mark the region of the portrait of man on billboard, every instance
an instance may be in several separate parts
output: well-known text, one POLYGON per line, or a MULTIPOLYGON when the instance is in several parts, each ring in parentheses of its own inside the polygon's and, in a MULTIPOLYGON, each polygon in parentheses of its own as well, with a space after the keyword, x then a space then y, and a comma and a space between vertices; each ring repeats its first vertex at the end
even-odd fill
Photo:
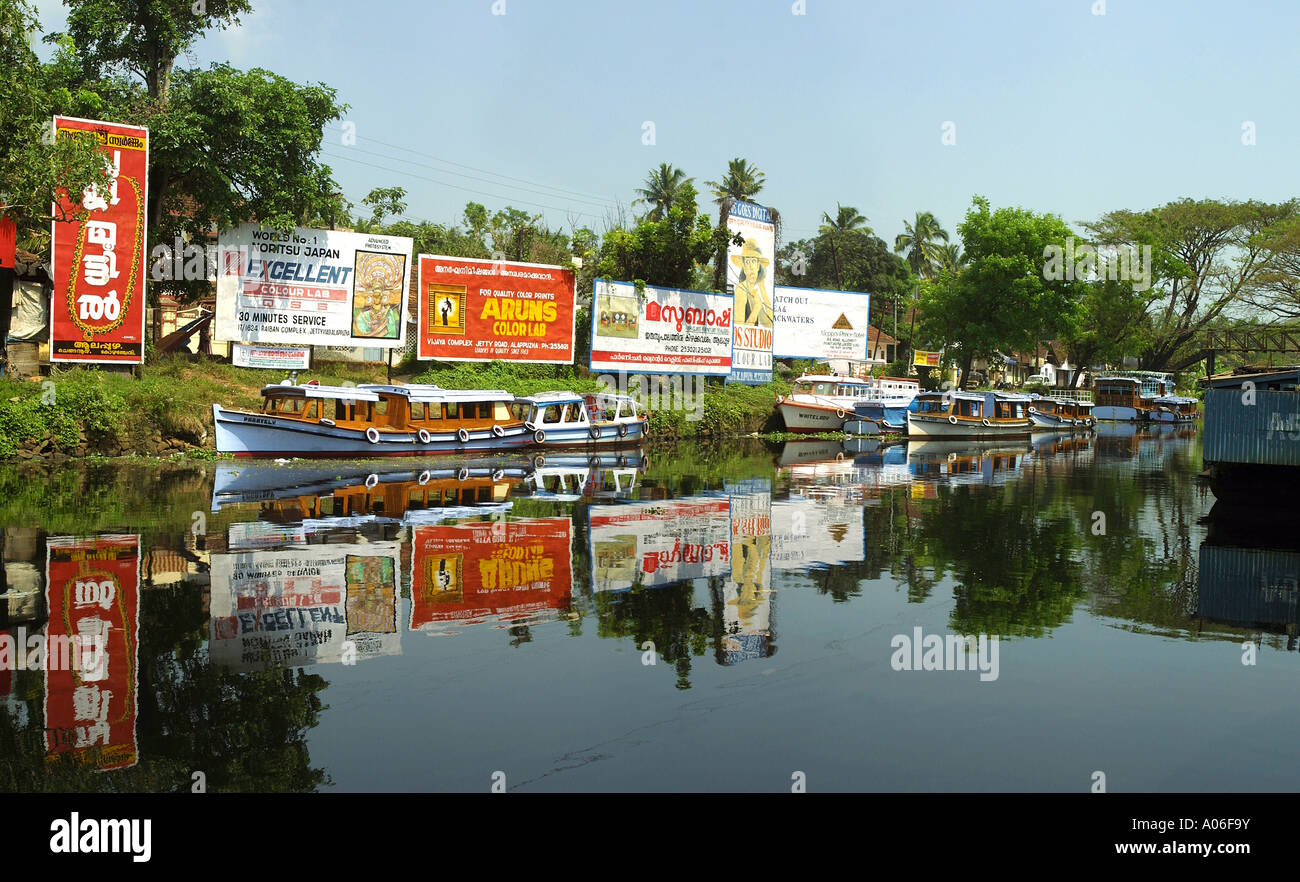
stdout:
POLYGON ((771 328, 773 324, 773 312, 770 295, 767 290, 769 259, 763 255, 757 244, 751 239, 746 239, 740 254, 732 255, 731 260, 741 270, 734 289, 735 305, 734 319, 737 325, 754 325, 771 328))

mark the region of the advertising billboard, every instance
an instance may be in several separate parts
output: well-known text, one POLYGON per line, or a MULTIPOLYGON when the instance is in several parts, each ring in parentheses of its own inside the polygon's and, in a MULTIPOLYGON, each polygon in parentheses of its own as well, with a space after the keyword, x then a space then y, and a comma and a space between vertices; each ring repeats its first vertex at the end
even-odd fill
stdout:
POLYGON ((810 358, 825 360, 864 360, 867 354, 870 295, 865 293, 780 286, 774 288, 773 357, 810 358))
POLYGON ((412 240, 404 237, 297 228, 289 234, 251 224, 243 224, 219 235, 220 264, 217 276, 217 297, 214 339, 249 343, 384 348, 398 348, 406 343, 405 303, 411 271, 412 240))
POLYGON ((536 264, 448 257, 420 254, 418 279, 417 358, 426 360, 477 361, 500 360, 536 363, 573 364, 574 356, 576 277, 572 268, 536 264))
POLYGON ((727 250, 726 289, 734 295, 733 318, 733 346, 730 382, 761 385, 772 381, 773 337, 774 318, 772 292, 775 269, 775 221, 769 208, 742 201, 733 201, 727 219, 727 228, 733 239, 727 250), (734 244, 735 236, 743 237, 743 245, 734 244))
POLYGON ((50 329, 50 360, 56 362, 139 364, 143 362, 145 330, 145 289, 147 220, 148 131, 142 127, 56 116, 53 124, 56 138, 90 132, 111 161, 111 181, 102 189, 93 186, 81 194, 67 194, 53 209, 51 241, 53 289, 50 329))
POLYGON ((593 371, 726 375, 730 373, 731 356, 732 296, 687 290, 646 286, 639 295, 633 283, 597 279, 594 283, 590 366, 593 371))

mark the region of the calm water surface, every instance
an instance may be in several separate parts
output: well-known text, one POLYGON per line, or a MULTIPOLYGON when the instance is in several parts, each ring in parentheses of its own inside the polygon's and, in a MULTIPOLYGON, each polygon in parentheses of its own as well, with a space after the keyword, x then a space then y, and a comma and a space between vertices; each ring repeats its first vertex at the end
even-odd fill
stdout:
POLYGON ((1196 430, 1119 427, 1094 437, 1049 436, 992 446, 961 442, 846 447, 837 442, 654 447, 590 461, 583 455, 459 462, 97 465, 0 469, 4 567, 0 615, 0 790, 189 790, 192 772, 203 771, 209 790, 487 791, 497 778, 516 791, 785 791, 802 771, 810 791, 1088 790, 1100 770, 1110 791, 1300 790, 1291 737, 1300 720, 1295 704, 1297 529, 1285 513, 1225 511, 1195 478, 1202 465, 1196 430), (101 635, 106 659, 98 668, 32 670, 8 642, 101 635), (905 670, 932 638, 986 634, 985 655, 961 655, 962 670, 905 670))

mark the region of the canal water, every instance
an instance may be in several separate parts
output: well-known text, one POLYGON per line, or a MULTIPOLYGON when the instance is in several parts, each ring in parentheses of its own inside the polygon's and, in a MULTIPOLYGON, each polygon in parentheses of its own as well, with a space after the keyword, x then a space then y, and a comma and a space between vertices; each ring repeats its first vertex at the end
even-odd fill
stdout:
POLYGON ((0 634, 0 791, 391 791, 790 791, 1286 791, 1300 789, 1291 736, 1296 729, 1298 535, 1285 514, 1223 510, 1199 480, 1200 442, 1195 428, 1106 426, 1098 436, 1037 435, 1031 443, 730 442, 723 446, 652 446, 619 454, 370 463, 177 463, 10 466, 0 469, 0 521, 4 539, 0 634), (76 658, 58 658, 70 637, 76 658))

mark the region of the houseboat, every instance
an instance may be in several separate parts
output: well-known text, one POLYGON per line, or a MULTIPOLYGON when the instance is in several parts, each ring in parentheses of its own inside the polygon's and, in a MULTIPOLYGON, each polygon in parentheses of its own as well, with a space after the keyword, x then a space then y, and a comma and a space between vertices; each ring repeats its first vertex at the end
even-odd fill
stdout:
POLYGON ((1152 399, 1149 419, 1154 422, 1165 423, 1192 423, 1199 417, 1199 403, 1196 398, 1174 395, 1166 395, 1152 399))
POLYGON ((626 444, 636 444, 646 437, 648 430, 648 415, 641 410, 632 396, 615 394, 580 395, 565 391, 554 391, 515 398, 516 409, 525 419, 524 425, 532 444, 545 447, 626 444))
POLYGON ((999 392, 980 392, 951 391, 926 393, 917 396, 915 409, 908 412, 909 438, 946 438, 987 440, 1005 438, 1029 438, 1034 424, 1028 410, 1034 400, 1024 395, 999 392))
POLYGON ((1145 422, 1150 420, 1156 399, 1173 395, 1174 379, 1168 375, 1149 372, 1137 372, 1129 374, 1102 374, 1094 380, 1095 397, 1094 417, 1099 420, 1129 422, 1145 422))
POLYGON ((450 390, 428 385, 396 385, 324 386, 313 383, 297 385, 286 383, 262 388, 262 409, 256 413, 213 406, 217 452, 246 456, 302 457, 414 455, 506 449, 532 444, 533 434, 511 408, 515 397, 505 390, 450 390))
POLYGON ((861 378, 837 374, 823 375, 802 375, 795 380, 791 394, 777 399, 787 430, 793 432, 839 431, 845 429, 848 423, 861 423, 853 428, 860 434, 877 434, 882 428, 888 431, 902 431, 906 425, 906 410, 919 391, 918 381, 890 377, 874 378, 861 378))
POLYGON ((1090 402, 1064 398, 1047 397, 1035 395, 1028 409, 1028 413, 1033 421, 1035 429, 1058 429, 1071 430, 1088 429, 1096 425, 1096 419, 1092 414, 1094 405, 1090 402))

